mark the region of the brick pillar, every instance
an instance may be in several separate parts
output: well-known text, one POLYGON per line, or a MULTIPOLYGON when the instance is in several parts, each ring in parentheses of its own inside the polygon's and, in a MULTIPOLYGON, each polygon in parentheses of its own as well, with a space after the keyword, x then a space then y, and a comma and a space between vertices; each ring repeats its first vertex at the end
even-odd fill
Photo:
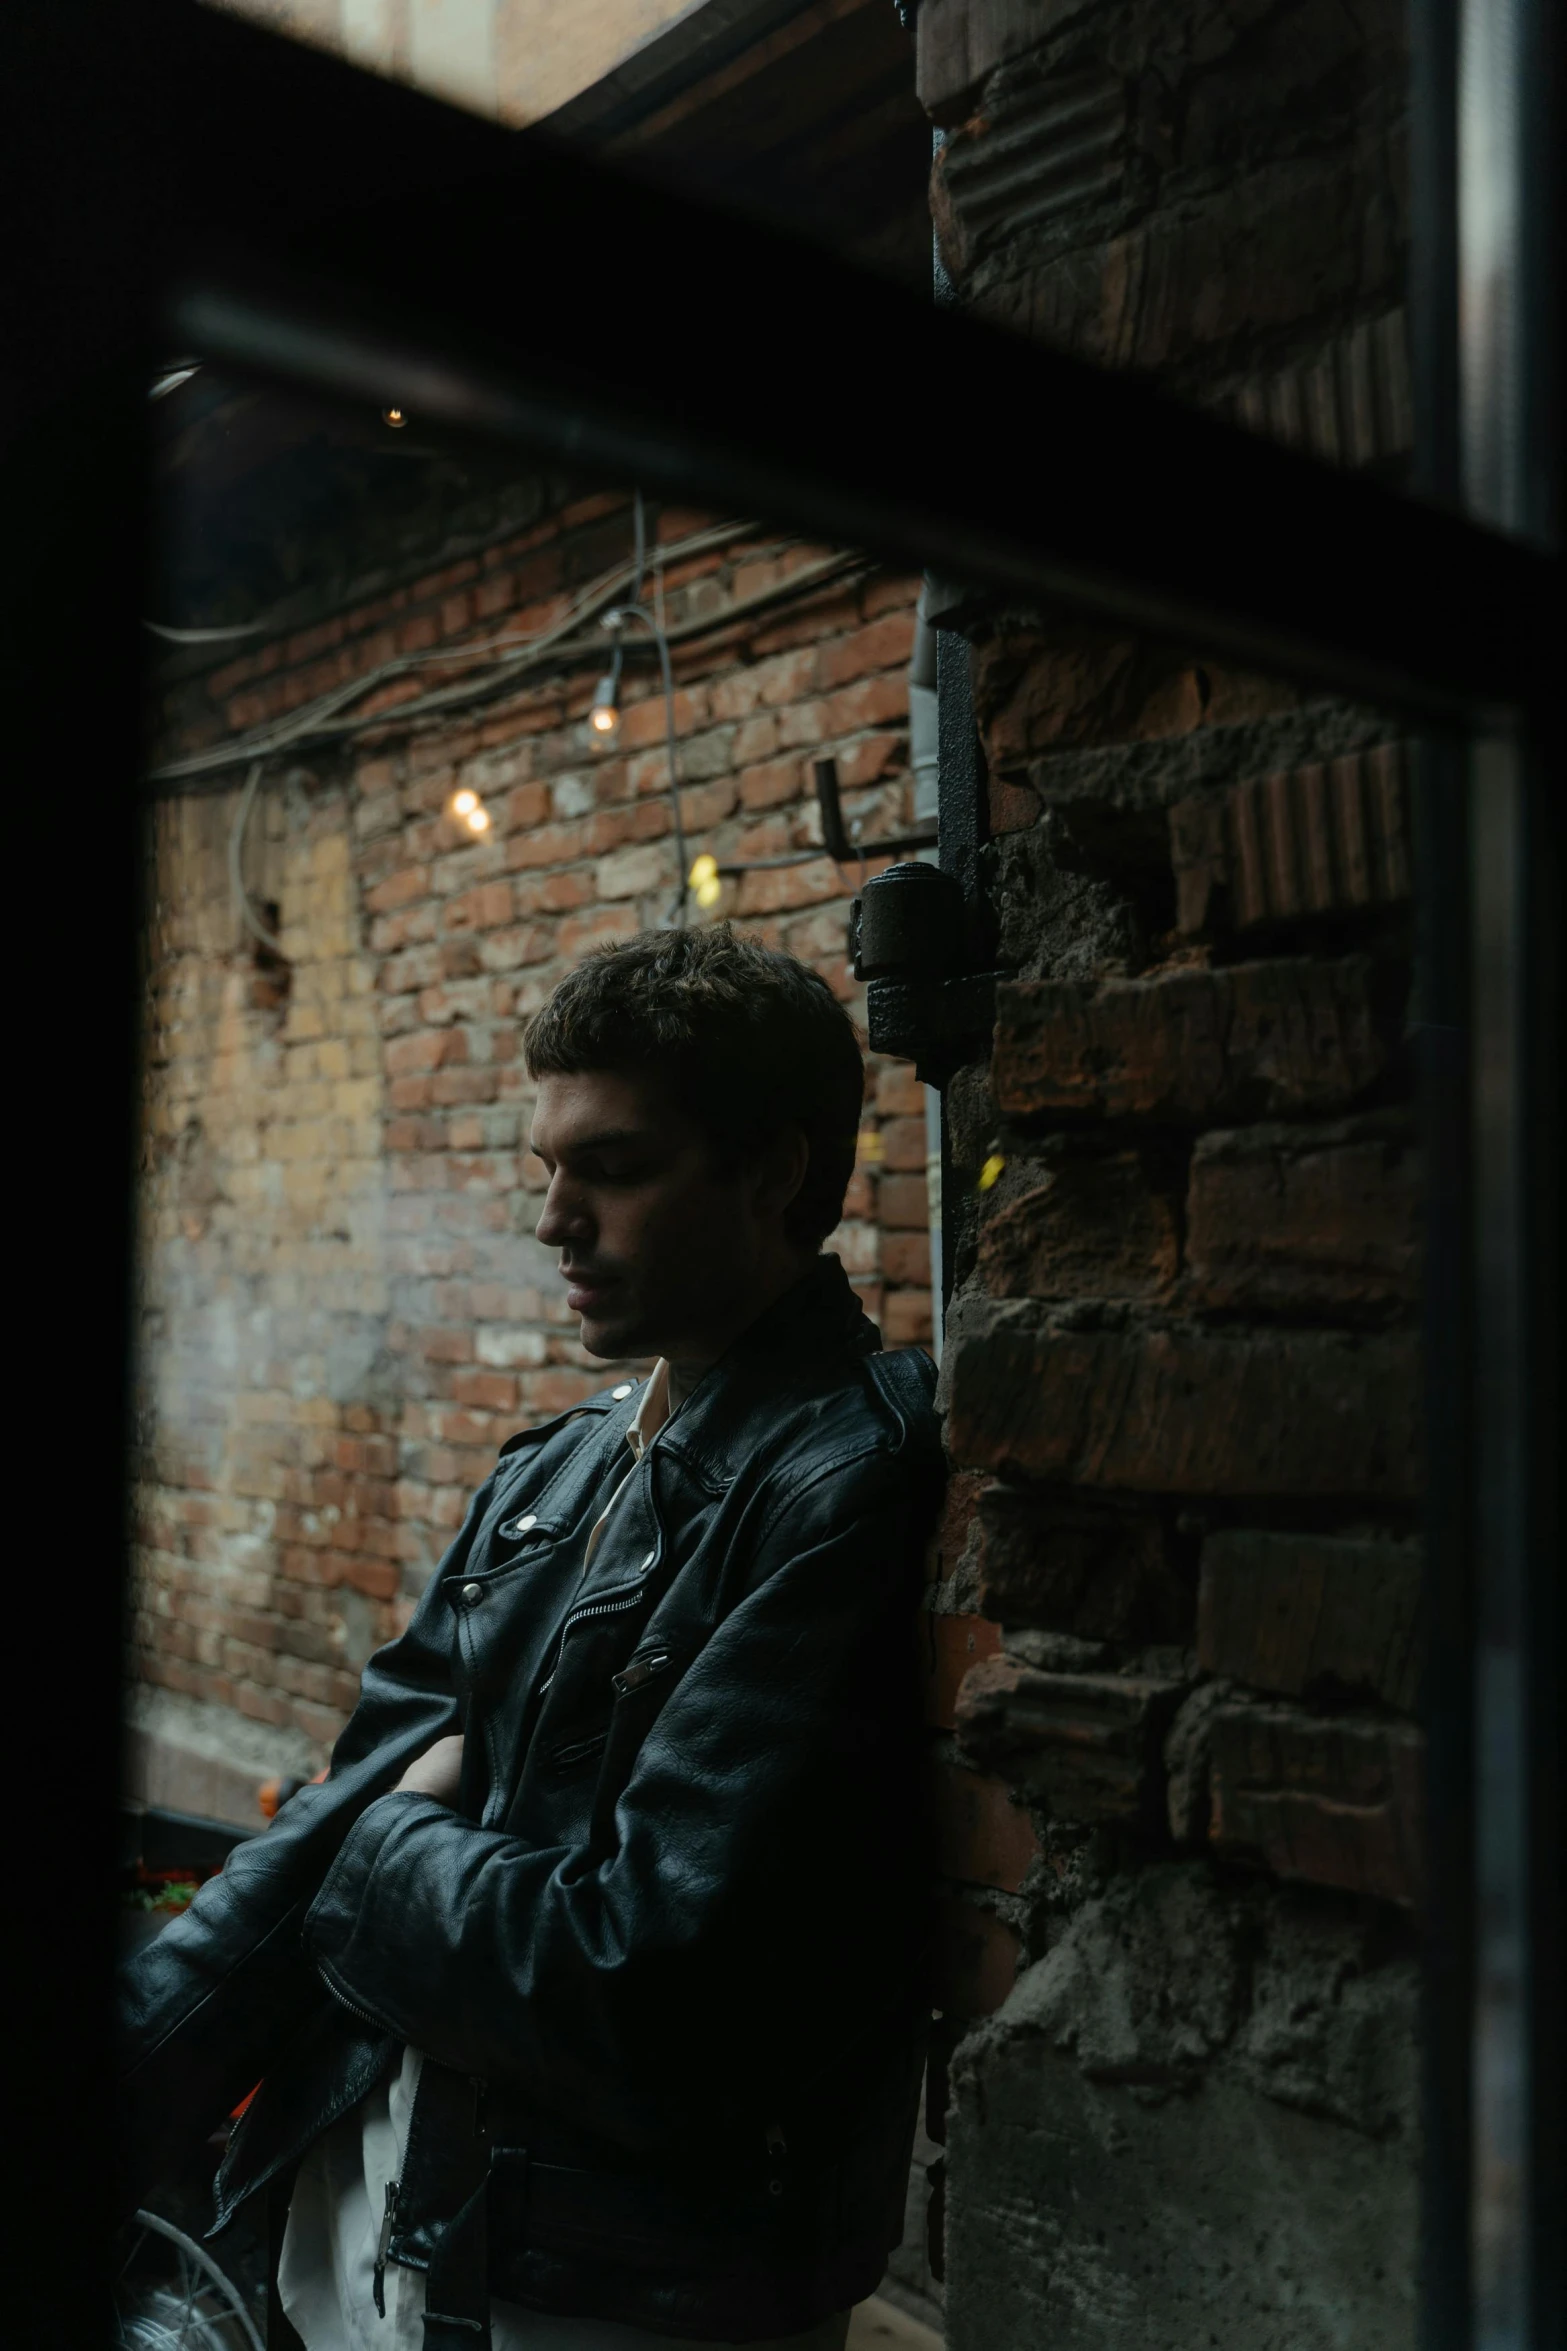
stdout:
MULTIPOLYGON (((930 1593, 945 1977, 948 2324, 953 2351, 1412 2342, 1414 2311, 1420 1409, 1420 1173, 1410 1110, 1411 870, 1406 749, 1385 717, 1056 614, 988 608, 967 619, 993 835, 982 861, 1005 966, 992 1053, 949 1091, 956 1283, 943 1376, 954 1479, 930 1593)), ((1169 12, 1150 3, 1027 12, 994 0, 926 0, 918 19, 921 96, 948 133, 932 182, 940 249, 960 301, 1103 364, 1125 365, 1332 462, 1397 471, 1407 449, 1401 28, 1396 12, 1169 12)), ((1019 464, 1058 463, 1046 432, 1019 464)))

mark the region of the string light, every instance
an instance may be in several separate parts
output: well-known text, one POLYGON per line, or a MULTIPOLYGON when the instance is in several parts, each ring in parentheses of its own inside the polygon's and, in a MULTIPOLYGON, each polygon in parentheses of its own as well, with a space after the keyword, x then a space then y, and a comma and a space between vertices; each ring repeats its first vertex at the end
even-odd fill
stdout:
POLYGON ((987 1157, 979 1173, 976 1188, 981 1193, 987 1192, 993 1187, 1005 1169, 1006 1161, 1004 1156, 994 1153, 987 1157))
POLYGON ((382 411, 383 421, 391 429, 402 429, 407 421, 406 413, 399 407, 391 406, 382 411))
POLYGON ((598 681, 589 713, 589 726, 605 747, 613 742, 619 730, 620 716, 618 705, 618 680, 615 672, 607 673, 598 681))
POLYGON ((478 793, 470 787, 463 787, 454 793, 448 803, 448 814, 476 835, 481 835, 490 829, 492 820, 478 793))
POLYGON ((688 879, 699 907, 705 910, 717 904, 721 898, 723 888, 716 859, 709 853, 703 853, 695 859, 690 869, 688 879))

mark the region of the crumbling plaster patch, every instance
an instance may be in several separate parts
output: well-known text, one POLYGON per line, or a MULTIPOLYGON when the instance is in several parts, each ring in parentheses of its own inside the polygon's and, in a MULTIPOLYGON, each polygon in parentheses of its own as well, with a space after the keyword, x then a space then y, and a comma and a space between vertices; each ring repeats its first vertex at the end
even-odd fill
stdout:
POLYGON ((1050 1953, 1022 1975, 1009 2001, 956 2051, 949 2126, 948 2329, 955 2344, 1037 2343, 1055 2351, 1121 2351, 1215 2345, 1219 2351, 1397 2351, 1414 2341, 1414 1964, 1403 1947, 1382 1948, 1355 1908, 1222 1879, 1205 1863, 1170 1863, 1118 1879, 1078 1911, 1050 1953))

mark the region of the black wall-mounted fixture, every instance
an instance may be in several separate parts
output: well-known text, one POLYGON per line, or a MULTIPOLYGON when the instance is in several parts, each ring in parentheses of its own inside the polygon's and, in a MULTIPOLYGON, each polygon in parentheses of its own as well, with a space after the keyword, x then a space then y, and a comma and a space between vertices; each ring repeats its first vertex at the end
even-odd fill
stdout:
POLYGON ((844 824, 836 760, 830 756, 813 762, 815 787, 821 819, 823 847, 839 863, 859 862, 916 849, 937 847, 938 834, 934 825, 919 826, 901 833, 866 842, 852 841, 844 824))
POLYGON ((954 877, 930 863, 898 863, 868 881, 851 909, 851 948, 856 976, 867 982, 867 1032, 872 1051, 914 1061, 918 1078, 940 1087, 962 1063, 983 1053, 994 1022, 995 973, 963 971, 969 925, 963 889, 954 877))

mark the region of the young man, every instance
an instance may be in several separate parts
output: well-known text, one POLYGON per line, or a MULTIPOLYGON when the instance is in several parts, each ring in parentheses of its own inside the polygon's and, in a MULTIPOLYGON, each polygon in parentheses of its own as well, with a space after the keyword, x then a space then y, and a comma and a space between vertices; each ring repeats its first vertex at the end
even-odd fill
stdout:
POLYGON ((167 2172, 262 2077, 219 2171, 217 2225, 263 2187, 286 2209, 276 2330, 318 2351, 592 2351, 684 2341, 836 2348, 900 2234, 922 2048, 924 1911, 913 1631, 919 1559, 941 1490, 932 1367, 917 1350, 885 1355, 824 1239, 837 1223, 853 1162, 864 1074, 851 1023, 813 973, 722 929, 649 935, 594 956, 562 983, 524 1038, 538 1095, 531 1142, 550 1179, 538 1236, 554 1248, 589 1352, 657 1365, 507 1445, 404 1636, 374 1658, 325 1782, 302 1790, 133 1964, 126 1997, 133 2185, 167 2172))

